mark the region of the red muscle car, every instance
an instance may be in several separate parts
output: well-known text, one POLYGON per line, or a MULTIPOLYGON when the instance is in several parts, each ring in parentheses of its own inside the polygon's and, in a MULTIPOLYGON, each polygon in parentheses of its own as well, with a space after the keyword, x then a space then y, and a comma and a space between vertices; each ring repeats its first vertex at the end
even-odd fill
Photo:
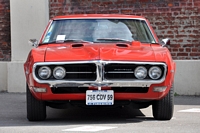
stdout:
POLYGON ((69 104, 87 107, 116 107, 129 105, 136 109, 145 108, 152 105, 153 115, 156 120, 169 120, 173 117, 174 97, 174 90, 173 86, 175 70, 175 64, 166 45, 170 45, 170 39, 164 39, 160 42, 149 22, 144 17, 128 15, 89 14, 79 15, 59 16, 50 20, 49 23, 40 40, 32 39, 29 42, 35 47, 30 52, 24 66, 27 85, 27 117, 29 121, 40 121, 46 119, 46 106, 57 108, 65 108, 69 104))

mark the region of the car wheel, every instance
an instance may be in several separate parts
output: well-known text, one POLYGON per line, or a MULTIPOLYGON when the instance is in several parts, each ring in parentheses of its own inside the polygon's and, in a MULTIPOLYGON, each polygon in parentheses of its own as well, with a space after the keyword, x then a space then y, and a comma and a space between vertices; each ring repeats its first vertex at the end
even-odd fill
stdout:
POLYGON ((26 87, 26 93, 27 109, 27 119, 30 121, 40 121, 45 120, 46 116, 46 106, 44 101, 42 101, 35 99, 29 89, 28 84, 26 87))
POLYGON ((172 118, 174 110, 174 89, 173 84, 169 92, 168 93, 163 99, 159 100, 153 102, 152 107, 153 111, 153 115, 156 120, 170 120, 172 118))

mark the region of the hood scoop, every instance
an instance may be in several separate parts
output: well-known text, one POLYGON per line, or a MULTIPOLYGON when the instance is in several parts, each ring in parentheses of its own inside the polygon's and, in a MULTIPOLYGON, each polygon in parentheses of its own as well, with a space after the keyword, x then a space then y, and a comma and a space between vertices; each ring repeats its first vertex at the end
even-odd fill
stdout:
POLYGON ((123 47, 124 48, 129 46, 126 44, 116 44, 117 47, 123 47))
POLYGON ((71 44, 72 48, 77 48, 85 46, 82 44, 72 44, 72 46, 71 44))

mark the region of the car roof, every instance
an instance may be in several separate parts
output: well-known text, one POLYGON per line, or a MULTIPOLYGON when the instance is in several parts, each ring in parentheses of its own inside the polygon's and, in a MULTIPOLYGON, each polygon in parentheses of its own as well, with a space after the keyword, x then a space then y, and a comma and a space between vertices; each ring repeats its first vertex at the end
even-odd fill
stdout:
POLYGON ((53 20, 66 19, 94 19, 92 18, 97 19, 133 19, 146 20, 144 17, 140 16, 129 15, 115 14, 76 14, 72 15, 58 16, 57 16, 53 18, 53 20))

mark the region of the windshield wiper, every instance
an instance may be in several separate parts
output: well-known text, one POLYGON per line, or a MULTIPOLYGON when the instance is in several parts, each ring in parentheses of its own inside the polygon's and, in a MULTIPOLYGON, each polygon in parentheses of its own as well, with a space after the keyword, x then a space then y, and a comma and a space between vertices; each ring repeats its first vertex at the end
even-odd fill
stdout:
POLYGON ((86 42, 90 42, 91 43, 90 41, 86 41, 81 39, 67 39, 63 40, 56 40, 48 42, 42 43, 45 44, 54 43, 58 43, 71 42, 77 42, 81 43, 82 41, 82 43, 86 42))
POLYGON ((132 41, 124 39, 116 38, 99 38, 95 40, 100 41, 119 41, 128 42, 132 42, 132 41))

